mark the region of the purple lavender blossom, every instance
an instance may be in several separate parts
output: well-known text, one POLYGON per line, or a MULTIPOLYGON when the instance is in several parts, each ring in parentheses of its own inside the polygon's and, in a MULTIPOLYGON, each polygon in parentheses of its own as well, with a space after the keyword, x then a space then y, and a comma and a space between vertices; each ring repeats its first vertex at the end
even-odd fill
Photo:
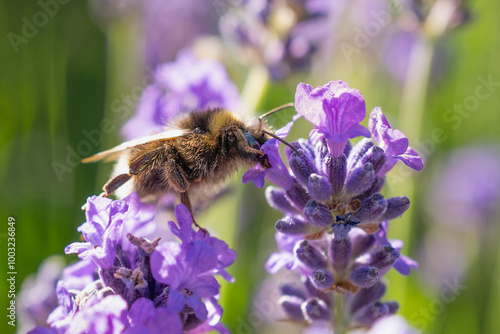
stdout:
POLYGON ((474 243, 481 244, 490 237, 493 225, 498 221, 500 196, 500 150, 498 146, 487 144, 466 147, 455 150, 444 159, 436 173, 426 194, 425 208, 427 212, 429 223, 429 229, 424 238, 421 249, 422 267, 419 272, 426 283, 432 286, 437 290, 443 287, 448 282, 459 281, 463 280, 468 268, 478 256, 482 256, 481 252, 464 246, 464 240, 474 243))
MULTIPOLYGON (((399 217, 409 208, 410 202, 406 196, 386 198, 380 193, 386 174, 398 160, 402 160, 412 168, 421 169, 423 164, 417 154, 408 147, 408 141, 400 131, 391 129, 380 108, 376 108, 371 115, 369 126, 374 138, 382 145, 377 147, 371 139, 363 139, 351 148, 347 140, 359 136, 369 136, 368 130, 359 124, 366 115, 364 100, 360 93, 340 80, 315 89, 305 84, 298 84, 295 102, 298 114, 303 116, 315 126, 308 140, 299 140, 291 143, 295 150, 286 147, 285 152, 288 162, 288 169, 277 149, 267 152, 285 174, 280 176, 278 187, 272 186, 266 190, 266 197, 270 205, 284 213, 284 217, 276 222, 276 238, 280 251, 271 255, 265 268, 273 274, 283 267, 296 272, 301 277, 304 287, 292 289, 285 286, 280 301, 282 308, 292 319, 311 324, 310 330, 349 329, 372 326, 378 319, 395 313, 398 308, 397 302, 381 302, 386 287, 379 281, 393 267, 405 276, 418 266, 416 262, 400 254, 402 241, 387 239, 388 221, 399 217), (344 298, 344 309, 334 309, 334 313, 342 312, 343 316, 331 319, 333 305, 327 302, 333 298, 344 298), (341 317, 344 324, 335 324, 341 317)), ((265 177, 271 181, 277 179, 266 173, 265 177)), ((263 176, 247 173, 248 178, 263 176)))
POLYGON ((178 114, 196 109, 206 109, 212 107, 221 107, 236 110, 239 103, 239 95, 236 87, 229 77, 223 65, 215 60, 198 60, 190 51, 184 51, 179 54, 175 62, 162 64, 157 67, 153 75, 154 82, 146 87, 140 100, 135 114, 125 125, 122 130, 124 137, 129 140, 162 131, 165 126, 178 114))
POLYGON ((140 1, 143 8, 143 16, 141 21, 144 27, 145 41, 145 48, 146 66, 150 68, 154 68, 161 63, 173 60, 178 51, 193 44, 198 38, 208 35, 215 35, 217 32, 217 15, 215 5, 209 2, 196 0, 190 0, 179 2, 175 1, 155 0, 149 0, 145 2, 140 1))
POLYGON ((219 25, 222 36, 228 44, 234 46, 238 59, 248 64, 254 64, 259 63, 264 65, 273 79, 283 79, 294 71, 310 70, 315 56, 328 53, 331 46, 329 42, 333 40, 332 31, 332 23, 335 23, 334 15, 338 14, 336 10, 339 5, 333 3, 308 0, 299 2, 293 1, 287 1, 283 2, 248 0, 236 4, 234 10, 229 11, 221 18, 219 25))
MULTIPOLYGON (((65 251, 69 253, 78 253, 83 260, 70 267, 62 277, 74 287, 68 288, 64 281, 59 281, 57 288, 59 306, 48 316, 49 333, 161 333, 166 331, 170 333, 199 333, 216 330, 222 333, 228 332, 220 323, 222 309, 217 302, 220 287, 213 275, 220 275, 229 281, 233 278, 224 270, 235 261, 236 253, 226 243, 201 231, 194 231, 192 227, 193 220, 187 208, 181 204, 176 207, 175 212, 177 223, 169 222, 170 231, 182 241, 159 243, 159 237, 151 241, 143 237, 154 231, 154 211, 152 206, 140 203, 137 194, 133 193, 120 202, 97 196, 90 197, 85 207, 87 220, 79 229, 87 242, 69 244, 65 251), (74 283, 78 274, 87 281, 97 269, 98 278, 79 289, 74 283)), ((42 333, 48 329, 37 328, 31 333, 42 333)))
POLYGON ((36 326, 46 326, 46 319, 51 312, 58 304, 57 296, 55 289, 59 278, 63 269, 64 262, 61 256, 51 256, 42 262, 39 267, 37 274, 28 276, 23 282, 19 293, 17 296, 18 301, 17 310, 19 319, 18 323, 20 327, 18 332, 24 333, 36 326))
POLYGON ((390 126, 382 111, 378 106, 371 111, 368 125, 371 133, 374 138, 385 152, 387 159, 384 165, 377 174, 378 178, 384 175, 400 160, 412 169, 419 170, 423 169, 423 162, 414 149, 408 146, 408 140, 400 130, 393 130, 390 126))
POLYGON ((295 104, 298 114, 302 115, 311 123, 315 126, 315 130, 324 138, 326 138, 331 155, 337 157, 342 154, 348 139, 360 136, 370 137, 368 130, 359 124, 365 118, 366 112, 365 102, 362 95, 358 90, 349 88, 347 83, 340 81, 332 81, 325 85, 315 88, 307 84, 301 83, 297 86, 297 90, 295 96, 295 104))

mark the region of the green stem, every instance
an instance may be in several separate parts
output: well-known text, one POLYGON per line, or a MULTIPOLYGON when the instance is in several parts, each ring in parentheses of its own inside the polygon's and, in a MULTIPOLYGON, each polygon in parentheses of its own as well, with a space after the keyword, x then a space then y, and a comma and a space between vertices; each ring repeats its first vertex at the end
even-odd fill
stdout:
POLYGON ((344 294, 340 293, 336 293, 335 296, 334 319, 334 333, 337 334, 342 334, 346 333, 346 326, 344 316, 344 294))
POLYGON ((269 84, 269 75, 267 69, 262 65, 254 65, 250 70, 244 84, 241 95, 243 100, 251 113, 255 113, 255 112, 260 105, 267 91, 269 84))

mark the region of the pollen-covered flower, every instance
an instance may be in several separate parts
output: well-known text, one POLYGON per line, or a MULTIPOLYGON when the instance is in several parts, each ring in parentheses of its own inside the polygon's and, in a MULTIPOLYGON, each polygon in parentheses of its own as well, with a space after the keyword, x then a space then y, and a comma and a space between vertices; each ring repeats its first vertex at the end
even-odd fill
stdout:
MULTIPOLYGON (((220 287, 214 275, 218 274, 229 280, 233 278, 224 270, 235 261, 236 253, 226 243, 203 232, 192 230, 192 216, 182 203, 175 208, 176 223, 168 222, 172 233, 180 239, 181 243, 172 241, 161 243, 159 237, 151 241, 144 237, 152 233, 154 227, 152 206, 140 203, 137 195, 133 193, 120 202, 97 196, 90 197, 85 207, 87 220, 79 229, 87 242, 69 244, 66 253, 78 253, 82 260, 65 272, 57 287, 59 305, 46 320, 52 333, 158 333, 162 332, 177 333, 187 332, 198 333, 214 330, 225 333, 225 328, 219 323, 223 310, 217 303, 220 287), (89 269, 95 273, 96 268, 98 277, 83 287, 70 287, 78 275, 89 278, 89 269)), ((42 329, 37 328, 32 333, 42 333, 42 329)))

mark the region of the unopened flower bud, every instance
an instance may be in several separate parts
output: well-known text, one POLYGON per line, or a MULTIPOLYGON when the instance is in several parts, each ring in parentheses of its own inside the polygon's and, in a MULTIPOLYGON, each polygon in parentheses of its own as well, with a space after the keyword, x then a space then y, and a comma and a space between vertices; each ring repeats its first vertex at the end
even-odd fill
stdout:
POLYGON ((303 151, 299 151, 299 154, 293 152, 290 157, 289 162, 289 166, 296 178, 302 185, 307 186, 308 179, 311 174, 316 172, 314 164, 314 160, 310 159, 303 151))
POLYGON ((386 220, 391 220, 396 218, 402 215, 409 208, 410 204, 410 200, 406 196, 403 196, 399 197, 395 197, 387 199, 387 208, 386 210, 380 219, 381 220, 385 221, 386 220))
POLYGON ((326 177, 314 173, 309 176, 309 179, 307 185, 308 192, 311 197, 319 201, 325 202, 329 200, 332 194, 332 187, 330 183, 326 177))
POLYGON ((333 195, 337 195, 341 193, 341 192, 344 187, 347 171, 347 160, 346 155, 342 154, 341 156, 337 157, 329 157, 326 162, 327 166, 327 174, 329 178, 332 187, 332 191, 333 195))
POLYGON ((310 199, 310 197, 307 193, 307 192, 299 183, 295 182, 294 183, 286 192, 286 196, 287 198, 293 205, 297 210, 302 211, 307 203, 310 199))
POLYGON ((352 171, 347 179, 345 186, 346 196, 351 197, 360 194, 369 189, 372 185, 375 179, 375 173, 373 167, 371 163, 367 163, 353 170, 352 171))
POLYGON ((368 138, 362 138, 357 144, 353 146, 348 156, 347 166, 348 170, 352 170, 353 168, 357 166, 358 163, 367 152, 370 148, 374 146, 374 144, 372 140, 368 138))
POLYGON ((360 165, 362 165, 368 162, 372 164, 375 174, 382 168, 385 163, 387 159, 387 158, 383 149, 377 146, 372 146, 366 153, 362 158, 360 161, 360 165))
POLYGON ((334 283, 334 277, 332 273, 327 269, 317 269, 311 277, 311 281, 314 286, 315 287, 319 290, 325 290, 330 288, 334 283))
POLYGON ((270 206, 274 208, 283 212, 299 212, 289 201, 286 196, 286 191, 280 188, 273 186, 268 186, 265 191, 265 196, 270 206))
POLYGON ((350 278, 351 282, 361 288, 368 288, 372 286, 376 283, 379 278, 379 272, 377 268, 369 266, 361 266, 351 271, 350 278))
POLYGON ((366 223, 375 221, 380 220, 380 218, 385 211, 387 207, 387 202, 384 197, 384 196, 379 193, 374 193, 372 197, 362 202, 361 206, 353 215, 357 218, 363 223, 366 223))
POLYGON ((319 320, 323 320, 327 321, 330 320, 331 312, 328 306, 324 301, 318 298, 311 298, 302 303, 301 307, 304 317, 307 321, 311 322, 319 320))
POLYGON ((306 222, 295 217, 286 216, 281 219, 277 221, 275 226, 276 230, 284 234, 293 235, 298 235, 305 234, 310 231, 310 226, 306 222))
POLYGON ((310 223, 314 225, 319 227, 323 227, 331 225, 333 221, 333 216, 328 207, 328 206, 322 203, 315 200, 309 200, 303 211, 304 216, 306 216, 310 223))
POLYGON ((298 259, 307 266, 312 269, 323 268, 327 266, 327 261, 324 255, 307 241, 308 240, 304 240, 296 246, 295 253, 298 259))
POLYGON ((278 303, 286 314, 293 319, 299 321, 303 321, 304 319, 301 308, 301 306, 304 301, 303 299, 295 296, 291 296, 285 295, 283 296, 282 296, 278 299, 278 303))

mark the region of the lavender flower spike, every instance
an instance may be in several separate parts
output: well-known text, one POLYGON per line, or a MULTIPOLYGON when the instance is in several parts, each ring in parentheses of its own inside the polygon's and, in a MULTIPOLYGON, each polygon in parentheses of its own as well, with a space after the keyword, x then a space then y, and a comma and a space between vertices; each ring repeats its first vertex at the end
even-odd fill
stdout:
POLYGON ((376 107, 371 111, 368 126, 374 138, 385 152, 387 160, 382 168, 377 174, 378 178, 384 176, 397 162, 399 160, 403 161, 406 165, 413 169, 420 170, 423 168, 423 162, 421 158, 415 150, 408 146, 408 140, 404 134, 400 130, 391 128, 380 107, 376 107))
POLYGON ((303 116, 311 123, 315 126, 315 131, 320 135, 327 139, 329 149, 332 156, 337 157, 341 155, 349 138, 360 136, 370 137, 368 130, 359 123, 365 118, 366 112, 365 102, 362 95, 358 90, 350 88, 347 83, 340 81, 332 81, 323 86, 315 88, 307 84, 301 83, 297 86, 295 97, 295 106, 298 113, 303 116))

